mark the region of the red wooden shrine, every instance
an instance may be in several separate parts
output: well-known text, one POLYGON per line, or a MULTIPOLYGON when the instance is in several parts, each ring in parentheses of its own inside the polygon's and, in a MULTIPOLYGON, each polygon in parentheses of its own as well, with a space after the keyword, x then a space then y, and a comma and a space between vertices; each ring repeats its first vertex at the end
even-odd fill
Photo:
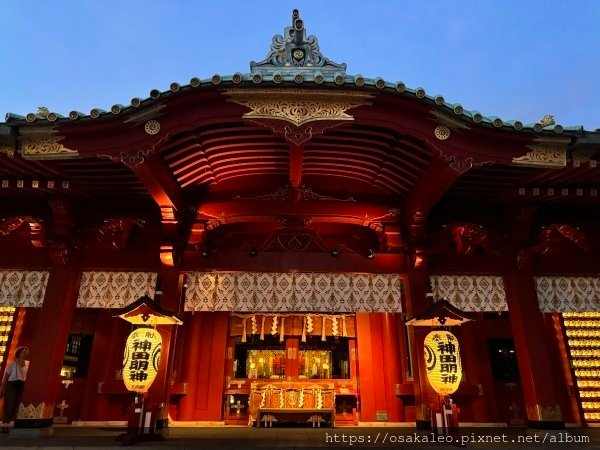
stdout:
POLYGON ((406 327, 405 322, 427 310, 432 301, 444 298, 476 319, 454 330, 461 343, 464 382, 452 397, 463 422, 549 427, 600 420, 600 382, 593 374, 599 349, 594 337, 600 324, 600 244, 598 204, 600 133, 562 126, 547 116, 534 125, 488 117, 400 83, 346 74, 346 67, 324 57, 296 14, 284 37, 264 61, 251 64, 251 73, 192 80, 123 105, 62 116, 43 108, 24 117, 9 113, 0 130, 0 309, 0 350, 3 368, 19 344, 31 347, 31 365, 16 426, 48 427, 59 417, 68 423, 122 423, 132 397, 122 383, 122 351, 130 326, 112 313, 147 294, 184 323, 179 327, 164 327, 161 369, 145 401, 165 407, 162 416, 174 423, 249 424, 249 398, 270 383, 278 389, 287 382, 286 404, 295 409, 300 397, 324 382, 336 393, 332 409, 336 426, 403 422, 430 425, 430 405, 438 402, 424 371, 423 340, 428 331, 406 327))

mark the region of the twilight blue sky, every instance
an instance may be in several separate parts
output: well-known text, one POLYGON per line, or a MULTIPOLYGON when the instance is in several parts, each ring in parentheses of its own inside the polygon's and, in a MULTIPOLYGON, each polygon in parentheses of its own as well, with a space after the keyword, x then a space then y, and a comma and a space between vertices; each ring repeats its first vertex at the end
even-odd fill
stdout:
POLYGON ((582 125, 589 130, 600 128, 600 0, 562 0, 524 1, 516 0, 340 1, 288 0, 219 1, 183 0, 33 0, 4 2, 0 11, 3 39, 0 63, 0 113, 12 112, 24 115, 42 105, 65 116, 71 109, 88 113, 93 106, 108 110, 116 103, 128 105, 132 97, 146 98, 153 87, 165 91, 173 80, 186 85, 192 77, 208 78, 214 74, 249 73, 249 62, 265 58, 274 34, 280 34, 291 21, 291 10, 298 7, 309 33, 318 36, 322 53, 333 61, 348 63, 348 73, 405 82, 411 88, 424 87, 428 94, 443 94, 447 101, 507 120, 518 119, 526 123, 538 121, 544 114, 553 114, 560 125, 582 125))

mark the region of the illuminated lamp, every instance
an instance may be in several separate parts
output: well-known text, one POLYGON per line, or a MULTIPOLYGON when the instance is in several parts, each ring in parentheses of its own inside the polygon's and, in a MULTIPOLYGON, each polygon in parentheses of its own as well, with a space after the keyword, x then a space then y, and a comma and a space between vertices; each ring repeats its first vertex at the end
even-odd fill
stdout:
POLYGON ((152 433, 145 435, 141 427, 142 419, 145 413, 144 408, 144 397, 157 375, 159 368, 162 343, 162 338, 155 326, 162 325, 179 325, 183 323, 173 313, 164 309, 154 300, 145 295, 135 302, 116 311, 113 317, 119 317, 137 327, 128 336, 124 352, 123 367, 123 380, 126 388, 130 391, 136 392, 135 407, 135 414, 139 414, 139 418, 129 419, 129 431, 117 437, 122 441, 122 446, 145 440, 161 440, 165 438, 161 435, 152 433))
POLYGON ((160 333, 156 329, 143 327, 136 329, 130 333, 127 339, 125 348, 122 373, 125 386, 129 391, 140 393, 146 393, 156 377, 159 368, 162 340, 160 333))
MULTIPOLYGON (((462 377, 462 366, 460 356, 460 348, 458 340, 451 332, 440 328, 442 327, 459 326, 474 319, 472 317, 450 304, 445 298, 434 303, 423 313, 406 322, 406 326, 425 326, 436 328, 425 337, 424 344, 424 360, 428 381, 439 397, 439 411, 432 415, 432 421, 435 417, 436 427, 442 430, 445 434, 449 434, 453 428, 458 426, 458 409, 451 407, 452 403, 449 396, 458 390, 462 377)), ((433 294, 427 294, 428 298, 433 294)))
POLYGON ((154 327, 158 325, 180 325, 182 322, 170 312, 162 308, 148 296, 143 296, 132 304, 118 311, 115 317, 119 317, 139 327, 132 331, 127 339, 124 353, 123 368, 123 380, 127 389, 134 392, 142 393, 147 392, 155 378, 158 370, 162 341, 160 334, 154 327))
POLYGON ((439 395, 444 396, 452 394, 458 389, 462 378, 462 368, 460 354, 460 348, 458 340, 451 332, 442 330, 437 330, 429 333, 425 338, 424 344, 427 378, 431 386, 439 395))

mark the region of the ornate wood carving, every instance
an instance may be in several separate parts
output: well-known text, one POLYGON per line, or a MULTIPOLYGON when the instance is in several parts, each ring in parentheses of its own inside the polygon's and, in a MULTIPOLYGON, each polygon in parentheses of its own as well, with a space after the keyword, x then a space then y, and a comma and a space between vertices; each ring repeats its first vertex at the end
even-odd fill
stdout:
POLYGON ((542 227, 540 232, 537 245, 532 249, 534 253, 545 255, 560 254, 568 253, 570 249, 574 247, 586 252, 591 250, 587 242, 584 232, 577 227, 564 224, 553 224, 542 227))
POLYGON ((40 222, 30 216, 18 216, 14 217, 8 218, 0 222, 0 236, 9 236, 13 234, 16 234, 29 240, 34 247, 42 247, 44 244, 43 228, 40 222))
POLYGON ((479 253, 497 254, 500 253, 491 248, 487 231, 482 227, 484 226, 468 223, 445 225, 444 227, 450 234, 454 243, 456 253, 460 255, 475 255, 479 253))
POLYGON ((139 228, 143 227, 145 223, 143 220, 130 218, 115 218, 105 220, 102 226, 98 229, 97 236, 98 242, 108 244, 112 249, 121 250, 127 248, 131 235, 135 228, 139 228))
POLYGON ((251 112, 245 114, 243 118, 254 119, 277 119, 285 121, 297 127, 307 123, 321 120, 340 121, 352 121, 353 117, 346 112, 350 109, 359 106, 371 104, 368 100, 373 95, 346 90, 335 91, 314 89, 263 89, 241 88, 224 91, 231 101, 250 108, 251 112))
POLYGON ((19 130, 22 136, 21 143, 21 153, 23 158, 32 160, 41 159, 62 159, 75 157, 79 156, 78 151, 67 148, 61 142, 65 137, 56 134, 57 130, 52 127, 24 127, 19 130))
POLYGON ((357 202, 352 196, 345 199, 336 198, 319 194, 312 190, 313 189, 303 185, 297 189, 287 186, 278 189, 273 193, 252 197, 243 197, 239 195, 235 196, 233 200, 268 200, 285 201, 291 198, 297 202, 302 201, 324 201, 347 202, 357 202))
POLYGON ((297 145, 301 145, 309 141, 314 134, 322 134, 325 130, 355 119, 347 111, 352 108, 371 104, 367 101, 372 95, 345 90, 341 91, 335 91, 312 89, 263 89, 242 88, 227 90, 228 100, 252 109, 243 116, 245 120, 271 129, 274 133, 283 135, 285 139, 297 145))
POLYGON ((531 151, 520 157, 513 158, 512 163, 530 167, 553 168, 561 168, 566 167, 567 159, 567 146, 571 143, 571 138, 567 137, 540 137, 533 140, 534 144, 526 145, 531 151))

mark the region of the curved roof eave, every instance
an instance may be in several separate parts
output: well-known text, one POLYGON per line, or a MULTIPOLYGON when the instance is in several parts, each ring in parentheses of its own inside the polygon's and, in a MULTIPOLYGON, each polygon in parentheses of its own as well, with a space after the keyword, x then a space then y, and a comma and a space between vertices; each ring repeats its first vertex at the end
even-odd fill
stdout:
MULTIPOLYGON (((264 85, 286 87, 294 86, 340 88, 353 88, 363 90, 373 90, 413 97, 417 100, 428 103, 441 111, 453 114, 466 123, 474 123, 478 125, 519 132, 580 135, 586 132, 582 126, 572 126, 566 127, 556 124, 545 127, 539 123, 524 124, 516 119, 506 121, 494 116, 485 116, 474 110, 466 110, 458 103, 448 103, 442 95, 428 96, 423 88, 410 89, 402 82, 391 83, 380 78, 367 78, 360 75, 351 76, 340 73, 329 76, 317 72, 311 77, 303 73, 289 75, 276 73, 264 76, 259 72, 245 74, 237 73, 226 76, 215 74, 209 79, 192 78, 186 86, 175 82, 171 83, 169 90, 162 92, 156 89, 151 90, 149 97, 144 99, 133 98, 129 106, 115 104, 107 111, 97 108, 92 109, 88 115, 74 110, 65 117, 53 112, 30 113, 25 116, 12 113, 6 113, 6 124, 16 126, 34 124, 65 123, 82 120, 99 120, 127 114, 146 106, 150 106, 165 98, 195 89, 211 87, 254 86, 264 85)), ((587 133, 597 133, 588 130, 587 133)))

